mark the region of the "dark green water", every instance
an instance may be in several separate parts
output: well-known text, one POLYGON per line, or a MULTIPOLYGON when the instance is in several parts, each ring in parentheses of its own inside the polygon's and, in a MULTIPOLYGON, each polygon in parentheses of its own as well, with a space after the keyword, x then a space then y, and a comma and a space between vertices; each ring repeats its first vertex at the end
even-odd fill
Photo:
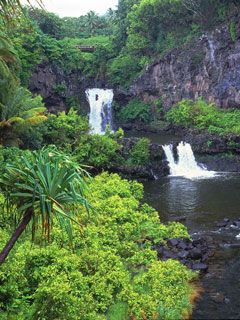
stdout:
POLYGON ((132 137, 141 138, 145 137, 149 139, 151 139, 149 140, 154 143, 163 144, 161 145, 167 144, 171 142, 180 142, 182 139, 179 137, 171 134, 171 135, 166 133, 166 134, 148 133, 141 131, 133 130, 129 130, 131 131, 125 131, 124 134, 125 137, 132 137))
POLYGON ((186 217, 185 224, 191 234, 197 234, 211 237, 217 245, 215 255, 210 262, 209 271, 206 275, 201 278, 201 283, 205 291, 201 298, 197 303, 193 315, 193 319, 240 319, 240 249, 231 249, 226 247, 226 243, 240 243, 236 238, 240 231, 232 228, 228 229, 220 229, 215 225, 226 217, 232 220, 240 218, 240 175, 225 174, 211 179, 190 180, 182 178, 167 177, 160 180, 144 182, 145 190, 145 200, 159 211, 161 220, 165 222, 181 216, 186 217))

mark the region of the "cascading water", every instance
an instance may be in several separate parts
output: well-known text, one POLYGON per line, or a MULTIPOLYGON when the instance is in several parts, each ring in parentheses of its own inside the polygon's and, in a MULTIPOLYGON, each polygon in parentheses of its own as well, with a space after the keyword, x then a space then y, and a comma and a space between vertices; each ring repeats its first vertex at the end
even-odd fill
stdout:
POLYGON ((215 49, 215 44, 213 40, 214 39, 212 39, 208 37, 207 36, 208 40, 209 47, 210 53, 210 61, 216 66, 215 51, 216 47, 215 49))
POLYGON ((110 128, 112 131, 112 108, 113 94, 113 90, 111 89, 103 89, 93 88, 91 89, 87 89, 86 91, 86 95, 90 105, 90 107, 89 124, 91 129, 91 133, 98 134, 104 134, 107 126, 108 124, 110 128))
POLYGON ((180 176, 191 179, 202 178, 210 178, 215 176, 215 172, 211 171, 209 171, 204 167, 199 166, 196 161, 190 144, 182 142, 177 146, 178 161, 176 162, 174 158, 173 147, 172 145, 164 145, 163 148, 164 151, 168 162, 169 162, 170 172, 171 176, 180 176))

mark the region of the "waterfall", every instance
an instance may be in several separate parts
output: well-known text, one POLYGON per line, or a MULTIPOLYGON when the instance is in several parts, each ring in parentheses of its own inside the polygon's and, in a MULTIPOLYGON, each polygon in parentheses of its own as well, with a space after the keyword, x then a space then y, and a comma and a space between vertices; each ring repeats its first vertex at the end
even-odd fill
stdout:
POLYGON ((113 91, 112 89, 103 89, 94 88, 90 89, 86 89, 86 95, 90 105, 90 107, 89 124, 91 129, 91 133, 98 134, 104 134, 106 129, 106 126, 109 125, 111 130, 112 128, 112 111, 113 91))
POLYGON ((215 65, 216 65, 215 52, 215 45, 213 39, 209 39, 208 37, 208 41, 210 52, 210 61, 215 65))
POLYGON ((166 145, 162 146, 166 156, 168 163, 169 161, 170 172, 171 176, 180 176, 191 179, 198 178, 207 178, 214 177, 215 173, 216 172, 210 171, 209 171, 203 166, 198 165, 196 161, 190 144, 182 142, 177 146, 178 161, 175 161, 174 156, 173 150, 173 146, 171 145, 166 145))

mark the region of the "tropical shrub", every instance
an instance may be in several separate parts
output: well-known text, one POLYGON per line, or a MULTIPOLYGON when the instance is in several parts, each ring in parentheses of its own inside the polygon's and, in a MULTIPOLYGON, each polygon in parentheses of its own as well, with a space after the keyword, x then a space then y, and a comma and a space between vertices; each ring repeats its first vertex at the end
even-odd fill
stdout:
POLYGON ((130 151, 129 158, 130 163, 133 165, 145 165, 149 162, 150 158, 150 153, 149 148, 150 140, 146 138, 141 138, 132 148, 130 151))
POLYGON ((131 100, 125 107, 121 109, 118 115, 120 121, 125 122, 136 122, 149 123, 152 119, 151 107, 149 104, 139 100, 140 99, 134 98, 136 99, 131 100))
POLYGON ((24 131, 28 130, 30 127, 38 125, 40 123, 44 122, 47 118, 45 114, 46 109, 44 105, 40 96, 33 97, 31 93, 26 89, 22 87, 17 86, 11 94, 7 95, 4 100, 1 104, 0 109, 0 132, 1 136, 0 143, 10 145, 17 145, 21 144, 20 135, 24 134, 24 131))
POLYGON ((115 139, 106 135, 86 135, 81 138, 77 147, 74 153, 79 163, 83 163, 91 166, 104 168, 108 168, 120 161, 121 161, 120 157, 118 153, 121 147, 115 139))
POLYGON ((231 109, 225 110, 217 108, 214 104, 209 104, 201 98, 195 101, 189 100, 183 100, 171 109, 166 115, 166 119, 171 122, 178 125, 182 125, 188 127, 195 127, 195 128, 207 130, 212 133, 221 134, 240 134, 240 128, 239 124, 240 118, 240 111, 235 109, 231 109))
MULTIPOLYGON (((180 319, 186 317, 191 310, 190 297, 193 289, 190 283, 197 275, 176 261, 157 261, 157 254, 152 248, 153 243, 164 242, 167 237, 189 237, 184 225, 177 223, 166 225, 161 224, 157 212, 147 205, 139 205, 143 195, 143 188, 141 184, 121 179, 118 175, 104 173, 89 181, 86 197, 93 207, 93 212, 89 214, 81 209, 81 217, 79 223, 73 225, 75 237, 73 239, 74 253, 62 244, 63 235, 56 221, 52 236, 52 242, 41 248, 37 242, 33 244, 23 238, 15 247, 13 252, 0 271, 0 303, 1 319, 34 319, 87 320, 128 319, 133 318, 137 320, 150 319, 180 319)), ((0 245, 4 244, 8 236, 6 232, 0 231, 0 245)))
POLYGON ((32 222, 32 237, 35 237, 35 232, 41 225, 42 236, 45 240, 50 241, 50 236, 53 225, 53 216, 57 219, 61 227, 66 229, 70 240, 72 236, 71 222, 74 221, 74 209, 69 207, 73 204, 80 204, 88 208, 88 204, 84 196, 85 183, 84 178, 85 171, 69 157, 52 147, 33 152, 30 157, 23 155, 21 161, 6 165, 5 172, 0 180, 0 189, 7 201, 8 210, 15 210, 15 220, 18 224, 7 244, 0 253, 0 264, 4 262, 10 251, 29 223, 32 222))
POLYGON ((131 83, 133 79, 137 77, 142 69, 139 58, 129 54, 120 54, 119 56, 109 62, 108 67, 108 72, 107 74, 110 81, 113 85, 120 84, 124 87, 128 87, 131 83))
POLYGON ((56 115, 52 114, 49 115, 48 120, 44 124, 45 128, 42 128, 43 135, 43 139, 46 144, 54 144, 59 147, 67 147, 71 146, 72 149, 79 144, 79 140, 84 134, 88 133, 89 127, 87 118, 77 114, 77 111, 70 109, 68 113, 64 112, 61 112, 56 115))

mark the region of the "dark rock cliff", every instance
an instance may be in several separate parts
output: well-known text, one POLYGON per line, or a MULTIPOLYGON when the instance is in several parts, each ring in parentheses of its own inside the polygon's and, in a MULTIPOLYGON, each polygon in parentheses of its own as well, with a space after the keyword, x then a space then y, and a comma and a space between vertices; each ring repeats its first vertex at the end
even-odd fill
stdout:
MULTIPOLYGON (((127 103, 132 96, 137 96, 147 101, 151 101, 161 97, 165 109, 167 109, 177 102, 183 99, 195 99, 201 96, 210 102, 215 102, 218 106, 226 108, 233 107, 240 108, 240 22, 236 17, 234 22, 238 24, 236 39, 233 40, 229 30, 229 26, 222 26, 211 32, 202 35, 199 39, 180 48, 173 50, 151 65, 147 67, 142 76, 136 79, 128 91, 123 90, 119 88, 115 90, 115 99, 123 105, 127 103)), ((75 99, 80 104, 83 111, 88 112, 89 108, 85 95, 85 89, 89 87, 100 87, 104 88, 107 84, 103 82, 97 82, 93 79, 87 80, 81 72, 76 71, 69 73, 64 72, 61 68, 46 62, 37 67, 32 76, 29 87, 31 91, 42 95, 47 106, 50 111, 55 112, 68 109, 69 99, 75 99)))
POLYGON ((76 104, 81 106, 81 110, 84 114, 89 112, 89 105, 86 98, 85 91, 87 88, 96 87, 103 87, 104 85, 95 81, 94 79, 88 79, 79 71, 74 71, 69 73, 65 72, 59 67, 48 62, 44 62, 38 66, 33 73, 30 80, 29 89, 34 93, 40 94, 43 98, 46 105, 49 111, 54 112, 62 111, 67 110, 72 103, 76 104))
POLYGON ((172 105, 182 99, 195 99, 201 96, 210 102, 215 102, 218 106, 226 108, 233 107, 240 107, 240 24, 237 20, 238 26, 238 31, 237 39, 233 40, 230 34, 228 26, 223 26, 218 28, 212 32, 204 34, 195 42, 187 45, 183 48, 173 50, 161 59, 146 68, 145 73, 134 82, 130 89, 131 94, 142 98, 147 101, 150 101, 160 97, 162 98, 164 108, 167 109, 172 105))

